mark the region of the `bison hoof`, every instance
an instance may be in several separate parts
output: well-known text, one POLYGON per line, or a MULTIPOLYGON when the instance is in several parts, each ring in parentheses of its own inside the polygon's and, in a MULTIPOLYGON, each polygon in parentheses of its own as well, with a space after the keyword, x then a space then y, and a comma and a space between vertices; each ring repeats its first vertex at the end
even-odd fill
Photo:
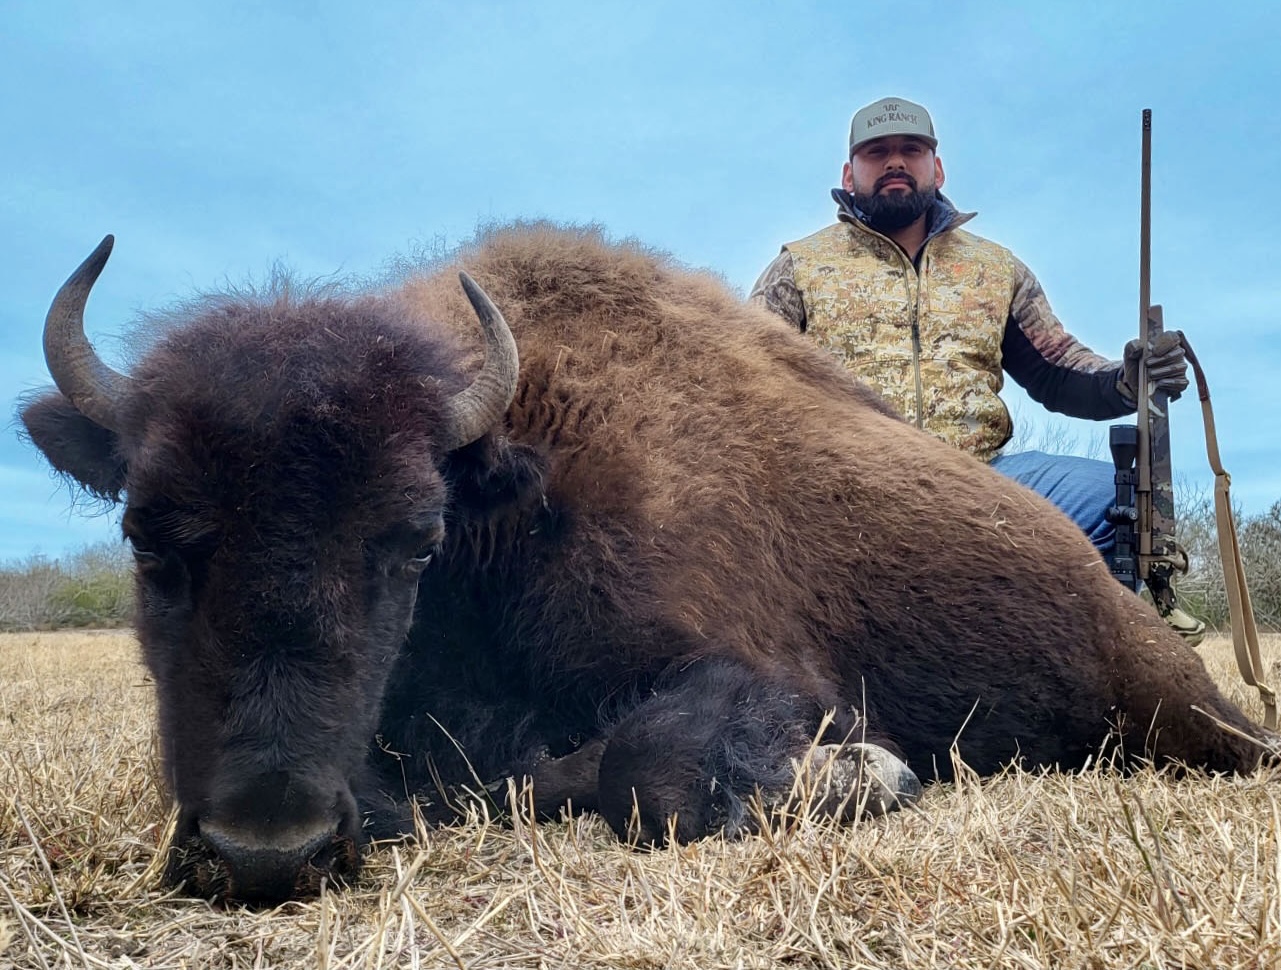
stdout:
POLYGON ((798 779, 789 802, 815 815, 851 821, 860 817, 875 817, 916 803, 922 795, 922 784, 908 765, 885 748, 867 743, 818 745, 802 759, 793 759, 798 779))

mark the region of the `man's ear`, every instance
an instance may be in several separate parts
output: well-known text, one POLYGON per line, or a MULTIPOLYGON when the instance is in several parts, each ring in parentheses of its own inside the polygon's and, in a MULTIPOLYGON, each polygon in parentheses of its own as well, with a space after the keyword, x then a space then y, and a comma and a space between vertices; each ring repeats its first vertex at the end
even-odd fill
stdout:
POLYGON ((126 463, 119 453, 117 434, 87 419, 61 392, 51 391, 42 394, 22 405, 19 416, 25 428, 26 437, 39 449, 57 472, 74 480, 97 497, 118 502, 125 485, 126 463))
POLYGON ((850 161, 844 163, 842 171, 842 186, 846 192, 853 193, 854 189, 852 165, 850 161))
POLYGON ((945 181, 945 172, 940 158, 936 154, 934 159, 935 171, 935 178, 936 188, 942 188, 945 181))

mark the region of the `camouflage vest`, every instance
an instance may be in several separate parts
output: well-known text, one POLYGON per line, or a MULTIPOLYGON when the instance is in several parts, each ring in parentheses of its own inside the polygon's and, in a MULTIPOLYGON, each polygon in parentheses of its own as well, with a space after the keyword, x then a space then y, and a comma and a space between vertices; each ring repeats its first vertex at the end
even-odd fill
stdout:
POLYGON ((841 222, 784 247, 792 256, 795 283, 805 302, 806 332, 820 345, 841 358, 860 379, 876 389, 916 426, 988 462, 1013 433, 1010 416, 998 393, 1003 385, 1001 345, 1016 288, 1015 260, 1006 249, 967 232, 952 228, 926 241, 919 270, 895 243, 866 227, 841 222))

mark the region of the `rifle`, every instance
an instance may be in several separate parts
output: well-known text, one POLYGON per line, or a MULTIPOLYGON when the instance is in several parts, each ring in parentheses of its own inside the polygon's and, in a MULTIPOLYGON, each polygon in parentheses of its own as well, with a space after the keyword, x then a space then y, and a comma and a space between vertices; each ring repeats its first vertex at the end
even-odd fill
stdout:
MULTIPOLYGON (((1145 584, 1162 613, 1175 608, 1173 581, 1174 572, 1187 573, 1187 555, 1175 541, 1176 520, 1171 466, 1167 392, 1149 386, 1145 353, 1139 358, 1137 425, 1112 425, 1108 435, 1115 470, 1116 497, 1106 516, 1116 527, 1116 547, 1109 564, 1114 577, 1135 591, 1145 584)), ((1186 356, 1193 369, 1202 408, 1208 458, 1216 479, 1215 494, 1216 523, 1237 664, 1245 683, 1258 689, 1265 709, 1265 725, 1272 730, 1277 725, 1276 693, 1263 681, 1257 630, 1246 582, 1229 492, 1230 477, 1220 463, 1208 385, 1198 360, 1184 334, 1176 330, 1186 356)), ((1150 303, 1151 109, 1142 109, 1139 320, 1139 341, 1146 350, 1164 332, 1162 307, 1150 303)))
MULTIPOLYGON (((1146 584, 1158 608, 1167 613, 1175 605, 1172 580, 1175 570, 1186 572, 1187 560, 1174 541, 1176 525, 1171 468, 1167 392, 1149 388, 1145 356, 1139 360, 1137 425, 1112 425, 1108 436, 1116 473, 1116 500, 1107 517, 1117 526, 1117 547, 1110 564, 1114 577, 1135 591, 1146 584)), ((1150 304, 1151 110, 1142 110, 1139 314, 1139 339, 1146 348, 1164 331, 1162 307, 1150 304)))
MULTIPOLYGON (((1174 542, 1176 523, 1171 467, 1167 392, 1150 388, 1144 354, 1139 360, 1138 395, 1138 442, 1136 495, 1138 536, 1139 572, 1159 608, 1166 613, 1174 608, 1173 574, 1177 570, 1185 574, 1188 567, 1186 556, 1174 542)), ((1151 109, 1142 111, 1141 212, 1140 251, 1139 336, 1142 347, 1149 348, 1164 330, 1162 307, 1150 304, 1151 192, 1151 109)))

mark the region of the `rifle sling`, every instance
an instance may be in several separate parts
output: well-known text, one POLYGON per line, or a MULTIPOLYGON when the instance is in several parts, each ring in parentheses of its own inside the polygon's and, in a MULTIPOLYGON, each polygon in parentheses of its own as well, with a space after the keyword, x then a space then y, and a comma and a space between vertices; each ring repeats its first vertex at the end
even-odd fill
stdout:
POLYGON ((1230 476, 1223 468, 1220 458, 1208 386, 1201 366, 1186 337, 1180 332, 1180 341, 1194 373, 1203 416, 1208 461, 1215 476, 1214 500, 1218 540, 1230 616, 1234 649, 1239 670, 1246 683, 1257 688, 1265 710, 1264 724, 1269 729, 1276 729, 1278 721, 1276 692, 1264 682, 1258 632, 1246 580, 1245 571, 1229 494, 1230 476))

